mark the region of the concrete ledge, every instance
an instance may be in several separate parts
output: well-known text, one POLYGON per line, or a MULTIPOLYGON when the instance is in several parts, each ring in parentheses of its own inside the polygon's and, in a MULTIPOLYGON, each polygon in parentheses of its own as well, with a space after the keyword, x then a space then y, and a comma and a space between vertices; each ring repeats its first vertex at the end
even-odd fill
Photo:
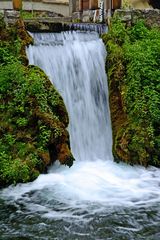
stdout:
POLYGON ((41 20, 37 21, 36 19, 36 21, 34 20, 24 21, 25 26, 26 30, 28 30, 30 32, 57 32, 66 31, 70 29, 69 24, 58 21, 60 22, 57 21, 59 20, 58 18, 56 22, 56 19, 53 20, 55 21, 47 21, 41 20))
MULTIPOLYGON (((88 31, 94 31, 100 34, 101 34, 107 31, 107 26, 104 24, 85 23, 78 23, 66 22, 62 22, 61 23, 62 19, 56 19, 55 17, 54 21, 47 21, 41 20, 37 21, 31 20, 26 20, 24 23, 27 30, 32 33, 33 32, 57 32, 73 30, 88 31)), ((65 18, 64 20, 66 20, 65 18)))

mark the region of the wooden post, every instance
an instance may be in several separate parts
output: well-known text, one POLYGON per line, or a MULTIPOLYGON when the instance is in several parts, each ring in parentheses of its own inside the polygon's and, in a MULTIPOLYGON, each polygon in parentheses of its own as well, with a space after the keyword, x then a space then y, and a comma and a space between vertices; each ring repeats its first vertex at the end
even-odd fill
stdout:
POLYGON ((22 0, 12 0, 13 8, 15 10, 22 10, 22 0))
POLYGON ((105 0, 105 5, 106 11, 111 10, 112 6, 112 0, 105 0))
POLYGON ((89 8, 89 0, 82 0, 83 2, 83 10, 88 10, 89 8))
POLYGON ((119 9, 121 8, 122 4, 122 0, 112 0, 112 10, 119 9))
POLYGON ((79 12, 83 12, 83 0, 79 0, 79 12))
POLYGON ((92 10, 98 9, 98 0, 89 0, 89 9, 92 10))
POLYGON ((122 5, 122 0, 106 0, 106 9, 107 11, 110 10, 120 9, 122 5))

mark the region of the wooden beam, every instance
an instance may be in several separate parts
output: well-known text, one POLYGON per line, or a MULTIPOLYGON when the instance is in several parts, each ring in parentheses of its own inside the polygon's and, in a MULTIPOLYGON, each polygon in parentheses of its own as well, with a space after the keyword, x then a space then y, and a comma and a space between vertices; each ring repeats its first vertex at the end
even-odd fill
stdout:
POLYGON ((98 9, 98 0, 89 0, 89 9, 92 10, 98 9))
POLYGON ((120 9, 122 5, 122 0, 112 0, 112 8, 113 10, 118 9, 120 9))

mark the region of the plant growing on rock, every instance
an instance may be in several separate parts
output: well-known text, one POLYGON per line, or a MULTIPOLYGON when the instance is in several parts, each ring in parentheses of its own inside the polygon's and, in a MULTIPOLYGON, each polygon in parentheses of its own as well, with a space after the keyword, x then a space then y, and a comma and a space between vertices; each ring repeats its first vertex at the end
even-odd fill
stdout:
POLYGON ((113 19, 110 33, 103 36, 108 52, 107 64, 108 68, 110 95, 110 100, 114 140, 113 149, 114 154, 117 159, 123 160, 131 164, 140 164, 145 166, 150 165, 160 166, 160 155, 159 151, 160 147, 160 95, 160 60, 160 32, 158 28, 147 27, 144 21, 139 20, 134 26, 126 27, 124 23, 116 19, 113 19))
POLYGON ((23 24, 24 23, 18 20, 17 25, 11 27, 11 28, 4 26, 0 28, 0 106, 1 110, 0 117, 1 122, 0 133, 1 138, 0 143, 0 182, 1 186, 19 182, 27 182, 35 179, 41 172, 45 172, 48 165, 49 165, 58 159, 63 164, 70 166, 72 165, 74 159, 69 148, 69 137, 66 128, 68 124, 68 115, 62 99, 42 70, 34 66, 27 66, 26 60, 24 66, 25 51, 24 47, 32 41, 32 40, 25 31, 23 24))

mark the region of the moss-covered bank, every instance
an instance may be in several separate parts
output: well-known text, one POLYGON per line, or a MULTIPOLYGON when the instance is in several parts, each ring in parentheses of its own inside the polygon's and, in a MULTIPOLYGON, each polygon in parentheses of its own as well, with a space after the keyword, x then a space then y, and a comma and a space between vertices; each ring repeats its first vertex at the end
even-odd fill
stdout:
POLYGON ((155 27, 153 28, 145 26, 145 22, 140 20, 132 26, 127 26, 119 20, 113 17, 109 33, 104 35, 103 39, 106 45, 108 53, 107 62, 107 68, 109 79, 110 103, 113 131, 113 151, 115 159, 124 161, 131 164, 140 164, 145 166, 150 165, 160 166, 160 29, 155 27))
POLYGON ((1 123, 0 128, 0 186, 4 186, 9 184, 34 180, 41 172, 45 172, 48 165, 49 165, 57 159, 63 164, 71 166, 74 159, 70 151, 69 144, 69 137, 66 128, 68 124, 68 115, 62 99, 44 73, 38 67, 32 66, 27 66, 28 62, 25 53, 25 46, 32 43, 32 39, 27 33, 24 28, 23 22, 20 20, 14 25, 6 27, 1 16, 0 23, 0 109, 1 107, 0 118, 1 123))

